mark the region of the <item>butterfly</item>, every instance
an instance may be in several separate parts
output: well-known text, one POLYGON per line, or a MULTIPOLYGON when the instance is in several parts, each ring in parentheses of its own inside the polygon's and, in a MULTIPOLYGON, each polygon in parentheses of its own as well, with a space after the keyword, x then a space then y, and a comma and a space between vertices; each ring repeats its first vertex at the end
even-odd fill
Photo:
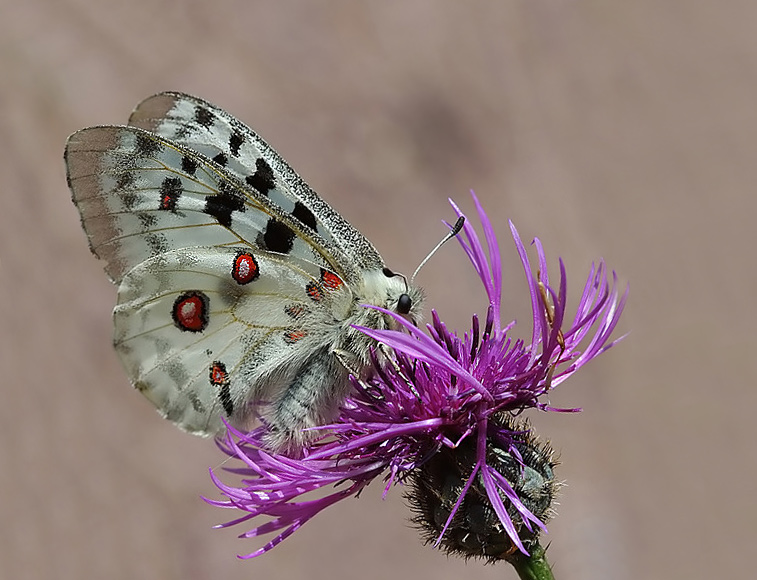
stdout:
POLYGON ((134 387, 150 400, 162 415, 190 433, 213 436, 224 430, 223 420, 239 428, 249 428, 259 416, 268 427, 267 444, 274 450, 298 451, 309 437, 306 429, 332 421, 351 386, 349 374, 365 375, 370 367, 370 350, 377 345, 352 325, 395 330, 399 325, 391 316, 363 305, 379 306, 415 322, 419 318, 423 300, 422 290, 388 268, 372 244, 313 191, 270 146, 244 124, 212 104, 184 93, 166 92, 147 98, 133 111, 127 126, 99 126, 82 129, 69 137, 65 153, 68 182, 93 254, 104 261, 106 272, 119 289, 114 314, 114 346, 134 387))

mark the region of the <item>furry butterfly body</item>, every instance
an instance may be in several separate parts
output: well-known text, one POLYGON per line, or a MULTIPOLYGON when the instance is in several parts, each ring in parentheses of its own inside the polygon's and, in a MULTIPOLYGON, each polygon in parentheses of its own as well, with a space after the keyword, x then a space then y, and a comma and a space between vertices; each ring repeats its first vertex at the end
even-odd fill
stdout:
POLYGON ((222 418, 241 428, 250 427, 256 409, 270 427, 270 446, 296 450, 308 435, 302 430, 330 421, 350 387, 347 368, 363 374, 368 367, 371 341, 351 325, 392 329, 394 319, 362 305, 380 306, 414 319, 419 314, 423 293, 387 268, 373 245, 308 187, 275 151, 243 123, 205 101, 181 93, 164 93, 148 98, 135 109, 127 125, 85 128, 69 137, 65 155, 68 181, 93 253, 105 261, 106 272, 119 287, 114 316, 114 344, 131 381, 170 421, 195 434, 213 435, 223 428, 222 418))

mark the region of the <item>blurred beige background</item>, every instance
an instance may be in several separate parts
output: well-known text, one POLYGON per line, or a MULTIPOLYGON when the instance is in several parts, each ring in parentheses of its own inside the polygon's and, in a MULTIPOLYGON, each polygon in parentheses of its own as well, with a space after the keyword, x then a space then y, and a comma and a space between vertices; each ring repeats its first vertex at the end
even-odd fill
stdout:
MULTIPOLYGON (((567 482, 547 540, 558 579, 749 578, 757 525, 754 440, 757 397, 753 376, 757 161, 757 8, 755 2, 553 1, 448 1, 328 2, 186 1, 0 0, 0 296, 4 323, 0 339, 0 361, 5 371, 0 419, 0 577, 38 579, 371 578, 515 578, 510 569, 456 561, 420 544, 397 488, 382 502, 379 485, 319 516, 273 552, 250 562, 235 559, 258 545, 235 538, 243 529, 212 531, 228 514, 207 506, 198 496, 215 494, 206 470, 222 461, 212 443, 185 435, 164 421, 129 386, 109 343, 115 291, 89 252, 65 183, 62 155, 66 135, 86 125, 124 123, 137 101, 166 88, 194 93, 222 106, 255 128, 324 196, 376 244, 392 268, 409 273, 442 233, 449 195, 470 210, 468 189, 475 189, 496 223, 505 250, 506 315, 524 321, 518 332, 529 335, 525 286, 508 234, 507 219, 513 219, 525 239, 540 235, 551 258, 565 258, 573 302, 591 261, 603 256, 633 290, 620 332, 632 331, 627 340, 553 393, 552 404, 585 407, 580 415, 538 415, 535 425, 563 453, 559 476, 567 482)), ((477 280, 459 250, 450 245, 425 270, 420 280, 444 318, 461 330, 484 307, 477 280)))

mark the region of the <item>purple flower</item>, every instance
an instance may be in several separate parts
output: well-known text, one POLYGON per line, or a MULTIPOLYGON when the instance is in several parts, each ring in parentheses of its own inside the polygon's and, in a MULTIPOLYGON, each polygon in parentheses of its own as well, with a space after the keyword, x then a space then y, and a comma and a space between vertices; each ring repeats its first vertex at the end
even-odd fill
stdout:
MULTIPOLYGON (((535 538, 550 513, 555 488, 550 447, 537 441, 526 423, 513 419, 524 410, 533 407, 548 411, 576 411, 580 409, 554 409, 539 399, 620 340, 609 342, 624 306, 628 290, 620 297, 614 272, 610 283, 604 262, 592 266, 572 323, 566 323, 567 284, 564 263, 559 261, 559 285, 550 285, 544 251, 538 238, 534 241, 539 267, 534 274, 525 247, 512 223, 510 228, 525 273, 531 299, 533 331, 529 342, 509 336, 514 324, 500 325, 501 290, 501 266, 498 243, 491 224, 474 194, 473 198, 486 242, 482 244, 469 220, 458 239, 484 285, 490 303, 483 326, 474 314, 471 329, 462 336, 448 330, 435 311, 425 332, 395 315, 405 332, 359 329, 393 350, 388 361, 374 353, 374 376, 366 382, 354 380, 354 391, 344 404, 337 422, 317 429, 322 433, 306 446, 300 459, 269 452, 263 445, 265 426, 245 434, 229 427, 227 437, 218 443, 224 452, 243 463, 240 468, 226 469, 242 478, 238 485, 226 485, 211 471, 213 480, 227 500, 206 500, 213 505, 245 512, 242 516, 218 527, 225 527, 256 519, 255 527, 241 536, 250 538, 275 533, 273 539, 244 558, 257 556, 273 548, 322 510, 340 500, 355 495, 380 475, 385 480, 384 495, 397 482, 409 481, 412 489, 409 496, 428 539, 454 552, 496 558, 515 549, 527 554, 528 539, 535 538), (334 490, 327 495, 307 493, 333 486, 334 490)), ((452 203, 459 217, 463 213, 452 203)))

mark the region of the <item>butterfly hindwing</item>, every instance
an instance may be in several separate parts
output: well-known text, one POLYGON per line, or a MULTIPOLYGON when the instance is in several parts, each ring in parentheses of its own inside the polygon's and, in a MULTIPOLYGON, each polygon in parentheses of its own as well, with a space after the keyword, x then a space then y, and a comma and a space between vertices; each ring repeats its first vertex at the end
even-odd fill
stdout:
POLYGON ((141 263, 127 273, 120 285, 114 316, 116 349, 133 383, 168 418, 189 432, 212 433, 221 428, 221 414, 236 424, 243 424, 250 410, 250 402, 277 398, 276 385, 297 374, 314 351, 334 340, 334 312, 345 312, 351 305, 350 290, 343 285, 330 288, 323 284, 324 273, 307 262, 247 248, 196 247, 169 251, 141 263))

